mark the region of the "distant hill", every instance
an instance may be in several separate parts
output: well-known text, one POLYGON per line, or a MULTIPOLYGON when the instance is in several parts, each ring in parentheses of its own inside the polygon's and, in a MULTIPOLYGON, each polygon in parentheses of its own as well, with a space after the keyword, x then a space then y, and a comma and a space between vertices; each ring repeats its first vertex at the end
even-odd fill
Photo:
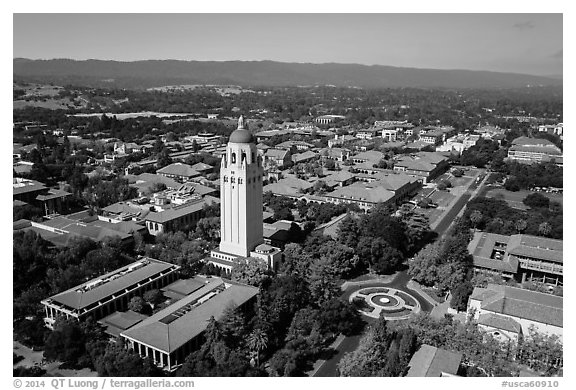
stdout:
POLYGON ((343 64, 329 63, 321 64, 299 63, 287 63, 268 61, 226 61, 222 62, 204 61, 153 60, 126 62, 95 60, 76 61, 67 59, 35 60, 16 58, 13 62, 14 78, 25 81, 46 82, 92 86, 113 86, 127 88, 145 88, 184 84, 206 84, 252 86, 278 86, 327 85, 368 88, 405 87, 428 88, 509 88, 543 85, 562 85, 562 80, 555 78, 509 73, 462 70, 442 70, 407 68, 375 65, 343 64))

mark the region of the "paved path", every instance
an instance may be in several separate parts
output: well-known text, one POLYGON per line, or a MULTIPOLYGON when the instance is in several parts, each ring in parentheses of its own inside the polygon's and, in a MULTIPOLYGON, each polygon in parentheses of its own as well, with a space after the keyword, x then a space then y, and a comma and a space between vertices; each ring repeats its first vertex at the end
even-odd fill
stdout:
POLYGON ((446 213, 436 225, 433 229, 440 237, 444 235, 450 226, 456 218, 464 209, 464 207, 472 197, 477 195, 480 189, 487 179, 488 175, 486 175, 481 183, 477 183, 475 179, 464 194, 459 198, 458 198, 454 204, 446 213))
MULTIPOLYGON (((316 375, 320 368, 322 368, 327 361, 328 360, 322 359, 318 359, 320 360, 316 361, 311 371, 307 372, 307 375, 311 377, 316 375)), ((330 349, 337 350, 345 339, 346 338, 344 335, 340 334, 336 339, 329 347, 330 349)))

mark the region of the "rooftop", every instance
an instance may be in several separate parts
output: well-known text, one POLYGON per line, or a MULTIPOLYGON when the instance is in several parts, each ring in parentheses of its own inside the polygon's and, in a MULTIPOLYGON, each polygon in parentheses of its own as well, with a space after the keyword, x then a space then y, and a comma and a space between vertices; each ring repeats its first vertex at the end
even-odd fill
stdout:
POLYGON ((443 372, 454 375, 457 373, 462 357, 462 353, 453 352, 431 346, 432 345, 423 344, 420 348, 412 357, 409 364, 409 370, 406 376, 409 377, 441 377, 443 372))
POLYGON ((324 195, 327 197, 339 198, 371 203, 385 202, 394 197, 394 193, 380 186, 371 186, 372 183, 357 182, 351 185, 337 189, 324 195))
POLYGON ((133 285, 143 281, 158 274, 178 269, 178 266, 158 260, 150 258, 143 258, 135 262, 65 291, 61 293, 54 295, 46 300, 54 302, 68 307, 71 309, 79 311, 112 295, 120 292, 133 285))
POLYGON ((521 333, 522 329, 520 324, 512 318, 490 313, 487 313, 480 315, 477 321, 478 324, 515 333, 521 333))
POLYGON ((25 193, 38 191, 42 191, 48 188, 43 183, 33 180, 26 179, 20 178, 13 178, 13 195, 17 195, 25 193))
POLYGON ((549 294, 532 291, 524 289, 501 285, 489 284, 487 288, 475 288, 470 298, 472 300, 477 300, 481 301, 481 309, 498 314, 525 319, 536 322, 561 327, 563 326, 563 298, 549 294))
POLYGON ((201 288, 122 333, 126 337, 148 345, 164 352, 169 353, 176 350, 203 332, 206 328, 208 320, 212 317, 219 320, 228 306, 232 305, 240 306, 258 294, 257 288, 218 278, 209 278, 201 288))
POLYGON ((169 165, 156 171, 158 174, 169 175, 184 177, 189 177, 187 178, 201 176, 200 172, 193 169, 190 165, 178 162, 169 165))
POLYGON ((175 206, 160 212, 150 212, 145 218, 145 220, 153 222, 162 223, 168 222, 186 215, 199 211, 203 209, 204 205, 209 205, 212 203, 219 203, 219 199, 215 198, 211 196, 207 196, 195 202, 189 202, 182 205, 175 206))

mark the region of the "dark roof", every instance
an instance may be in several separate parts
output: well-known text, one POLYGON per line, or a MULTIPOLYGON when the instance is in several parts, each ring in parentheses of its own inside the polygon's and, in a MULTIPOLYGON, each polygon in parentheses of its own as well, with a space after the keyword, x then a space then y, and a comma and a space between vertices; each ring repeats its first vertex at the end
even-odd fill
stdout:
POLYGON ((120 335, 135 340, 167 353, 174 351, 199 335, 205 330, 209 319, 213 317, 218 321, 229 305, 240 306, 258 294, 258 288, 241 284, 219 278, 210 278, 203 287, 134 326, 120 335))
POLYGON ((13 195, 17 195, 32 192, 38 192, 46 190, 48 188, 43 183, 33 180, 14 178, 13 181, 13 195))
POLYGON ((144 258, 135 262, 65 291, 49 298, 51 300, 74 309, 83 309, 107 297, 108 297, 150 277, 169 270, 174 270, 179 268, 178 266, 151 258, 144 258), (104 283, 86 291, 85 287, 101 280, 105 281, 104 283), (138 266, 140 264, 145 264, 139 268, 129 271, 130 267, 138 266))
POLYGON ((179 300, 204 286, 204 283, 194 278, 190 279, 181 279, 174 282, 168 285, 161 289, 164 292, 169 292, 176 296, 179 300))
POLYGON ((462 357, 462 353, 453 352, 431 346, 432 345, 423 344, 417 352, 412 357, 409 364, 409 370, 406 376, 409 377, 441 377, 443 372, 454 375, 457 373, 462 357))
POLYGON ((106 327, 105 332, 115 337, 119 336, 121 332, 131 327, 140 322, 148 316, 131 311, 124 312, 118 311, 98 321, 101 324, 106 327))
POLYGON ((252 143, 254 142, 254 138, 252 134, 248 130, 244 129, 237 129, 230 135, 229 142, 232 143, 252 143))

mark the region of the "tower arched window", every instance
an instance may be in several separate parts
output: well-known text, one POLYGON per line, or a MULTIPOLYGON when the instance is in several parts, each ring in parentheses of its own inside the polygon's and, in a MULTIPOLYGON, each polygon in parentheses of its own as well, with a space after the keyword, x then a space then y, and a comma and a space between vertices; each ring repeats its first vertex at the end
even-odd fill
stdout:
POLYGON ((233 152, 231 155, 231 163, 234 164, 236 163, 236 154, 233 152))
POLYGON ((235 178, 233 177, 231 177, 231 183, 235 183, 235 178))
POLYGON ((241 158, 241 162, 244 163, 246 163, 246 159, 247 159, 246 153, 242 152, 241 158))
POLYGON ((242 180, 240 177, 238 180, 238 184, 242 184, 242 180))
POLYGON ((224 176, 223 180, 225 181, 223 182, 228 182, 228 177, 226 176, 224 176))

